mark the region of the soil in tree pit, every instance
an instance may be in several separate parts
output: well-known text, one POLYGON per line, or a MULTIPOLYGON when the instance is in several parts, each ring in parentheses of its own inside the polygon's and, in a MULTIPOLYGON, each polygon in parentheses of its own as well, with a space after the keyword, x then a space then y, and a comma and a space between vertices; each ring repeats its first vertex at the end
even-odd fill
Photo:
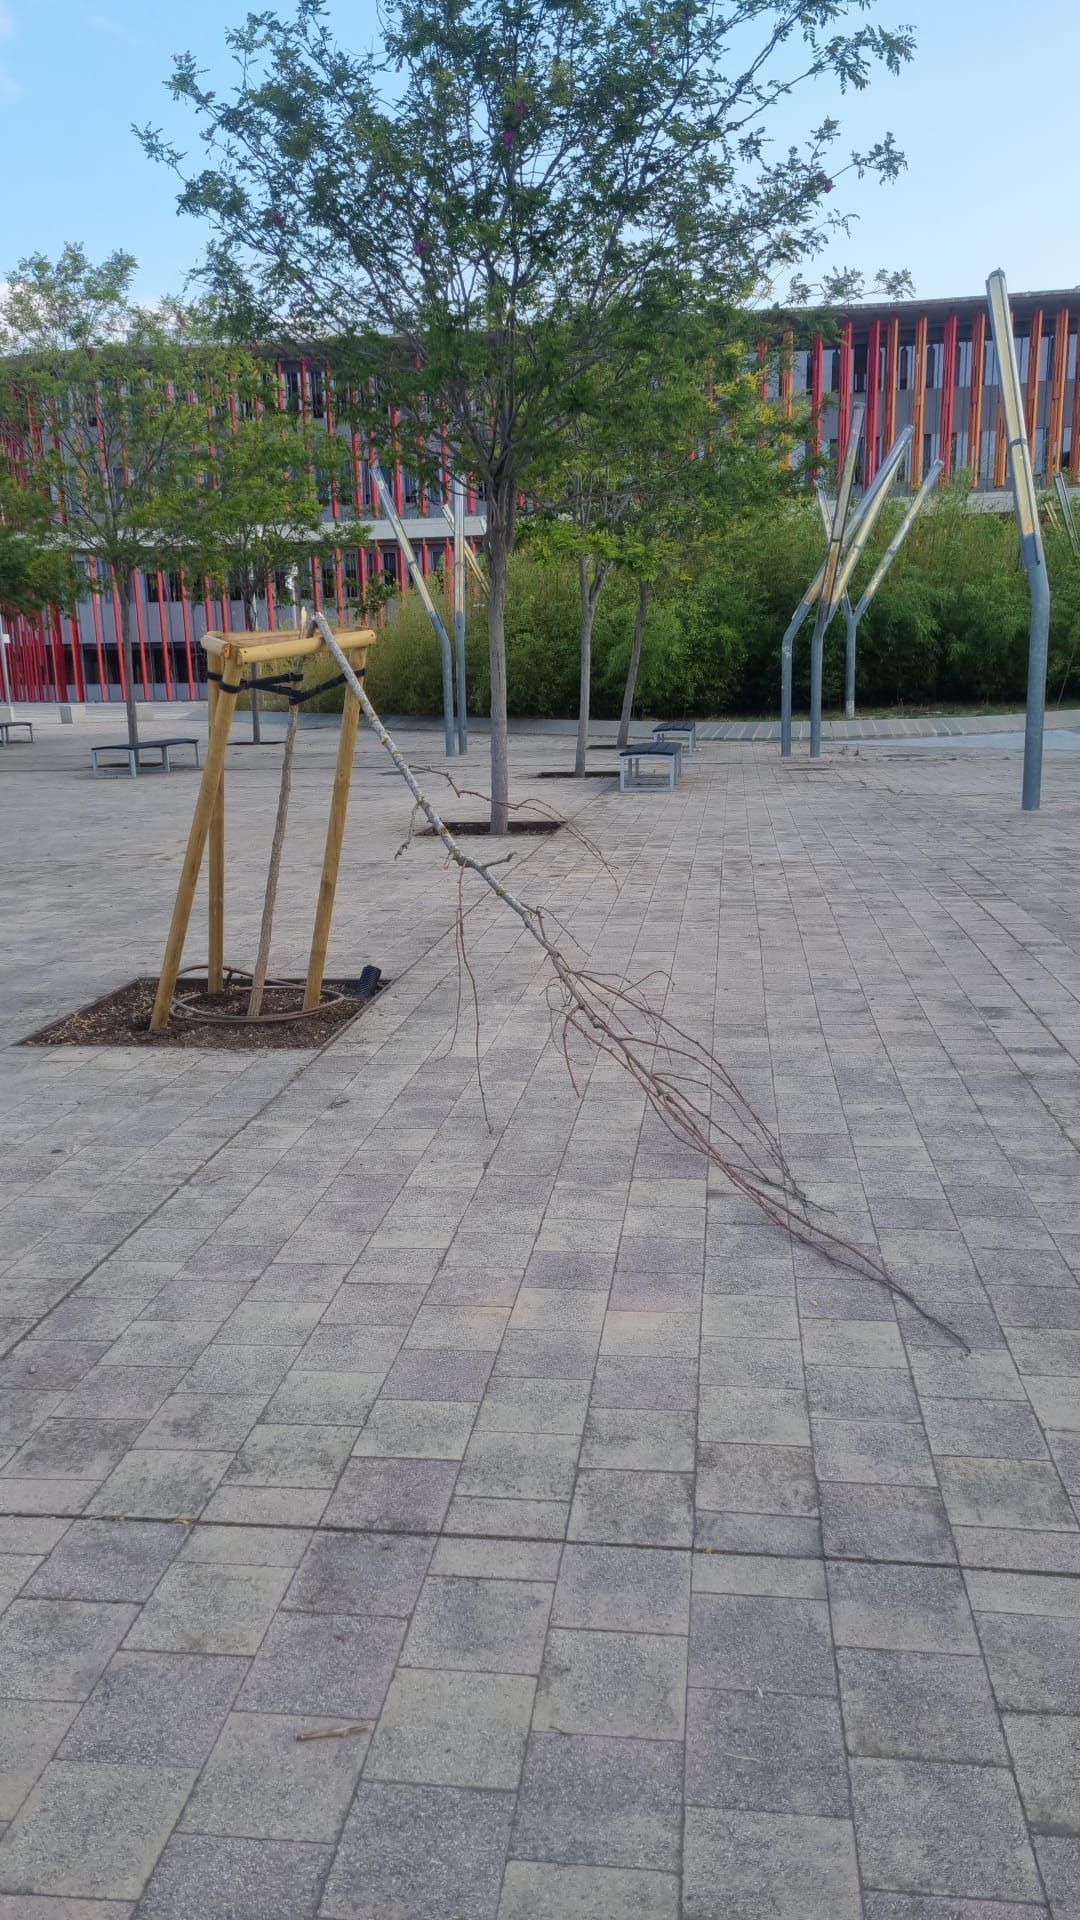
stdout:
MULTIPOLYGON (((149 1022, 158 981, 152 977, 140 978, 29 1035, 23 1044, 38 1046, 76 1046, 137 1045, 225 1050, 317 1049, 356 1016, 382 986, 377 969, 367 968, 359 978, 327 980, 324 990, 341 996, 299 1020, 244 1024, 174 1016, 164 1033, 150 1033, 149 1022)), ((250 984, 246 977, 212 996, 206 992, 206 979, 188 976, 181 979, 177 993, 194 1008, 238 1016, 246 1012, 250 984)), ((263 1012, 273 1014, 298 1009, 303 1000, 303 983, 268 984, 264 995, 263 1012)))

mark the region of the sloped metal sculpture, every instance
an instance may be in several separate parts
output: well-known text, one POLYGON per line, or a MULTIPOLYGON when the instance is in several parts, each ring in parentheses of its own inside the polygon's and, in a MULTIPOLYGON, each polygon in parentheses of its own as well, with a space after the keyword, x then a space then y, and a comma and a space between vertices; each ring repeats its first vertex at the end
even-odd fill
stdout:
POLYGON ((873 481, 849 515, 851 484, 844 485, 849 466, 853 475, 865 415, 861 406, 853 410, 849 441, 837 501, 829 526, 830 552, 796 609, 781 642, 781 756, 790 758, 792 738, 792 671, 794 639, 812 609, 817 608, 811 654, 811 758, 820 756, 821 720, 821 675, 824 637, 833 616, 845 596, 851 578, 907 454, 913 433, 909 426, 898 436, 873 481), (827 598, 824 593, 826 576, 831 566, 831 582, 827 598))
MULTIPOLYGON (((845 717, 853 720, 855 713, 855 690, 857 639, 859 624, 903 545, 917 517, 935 488, 945 463, 939 458, 932 463, 921 485, 911 500, 902 520, 854 608, 847 592, 842 596, 841 607, 845 620, 845 717)), ((829 531, 829 507, 823 491, 818 488, 818 499, 827 535, 829 531)))
POLYGON ((1050 609, 1050 596, 1018 364, 1005 274, 997 269, 986 281, 993 338, 998 365, 1000 402, 1005 429, 1008 463, 1023 564, 1028 580, 1031 608, 1022 793, 1022 810, 1037 810, 1040 805, 1050 609))

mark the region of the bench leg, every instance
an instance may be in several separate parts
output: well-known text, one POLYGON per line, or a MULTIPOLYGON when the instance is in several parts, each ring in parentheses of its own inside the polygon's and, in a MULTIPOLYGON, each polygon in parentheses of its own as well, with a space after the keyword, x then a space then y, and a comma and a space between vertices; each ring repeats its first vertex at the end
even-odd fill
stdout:
POLYGON ((163 745, 161 751, 163 771, 167 774, 171 772, 171 763, 169 749, 163 745))
POLYGON ((128 753, 129 769, 130 777, 137 778, 138 772, 138 767, 137 762, 138 758, 137 753, 134 749, 129 749, 128 753))

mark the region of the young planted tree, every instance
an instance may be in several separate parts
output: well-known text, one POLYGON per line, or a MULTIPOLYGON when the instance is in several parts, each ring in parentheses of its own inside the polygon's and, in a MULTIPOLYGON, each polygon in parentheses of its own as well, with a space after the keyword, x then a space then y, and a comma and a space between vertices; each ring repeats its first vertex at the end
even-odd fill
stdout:
POLYGON ((150 313, 133 305, 129 296, 136 261, 119 251, 95 267, 80 246, 67 246, 55 264, 40 255, 19 261, 0 300, 0 344, 10 357, 3 373, 2 404, 8 432, 21 438, 30 490, 51 502, 51 524, 46 543, 60 560, 89 562, 87 584, 93 591, 112 593, 117 608, 129 745, 138 746, 131 617, 137 573, 145 566, 169 565, 176 547, 162 518, 162 500, 191 468, 199 433, 199 411, 183 399, 191 376, 189 353, 173 310, 150 313))
POLYGON ((54 538, 55 515, 52 501, 35 481, 24 460, 11 449, 6 454, 7 472, 0 466, 0 609, 7 613, 36 617, 53 606, 70 612, 86 589, 86 580, 54 538))
MULTIPOLYGON (((814 252, 838 224, 827 167, 839 127, 827 118, 798 147, 773 155, 765 143, 774 109, 802 85, 864 88, 879 64, 894 72, 911 56, 912 36, 868 21, 868 0, 648 0, 638 9, 604 0, 386 0, 380 52, 349 52, 332 38, 322 0, 301 0, 291 20, 261 12, 229 36, 240 76, 229 97, 209 88, 192 54, 177 60, 170 86, 197 111, 207 159, 193 167, 151 127, 140 134, 147 152, 173 166, 183 181, 180 206, 215 225, 205 271, 238 328, 345 335, 360 376, 375 378, 380 401, 394 407, 402 452, 442 435, 452 468, 473 474, 487 511, 492 828, 507 826, 505 623, 507 574, 520 503, 578 411, 580 385, 605 366, 631 323, 658 340, 691 277, 703 295, 730 293, 814 252)), ((890 178, 903 163, 889 136, 847 164, 890 178)))
MULTIPOLYGON (((195 448, 199 485, 183 474, 162 504, 162 517, 195 571, 215 582, 223 596, 235 591, 241 599, 247 630, 258 631, 260 601, 268 604, 268 589, 276 575, 299 571, 332 556, 342 539, 341 525, 322 517, 334 490, 349 485, 349 447, 337 436, 313 429, 309 420, 278 407, 269 369, 249 356, 232 355, 204 408, 201 431, 195 448)), ((350 526, 349 546, 363 544, 367 536, 362 528, 350 526)), ((251 694, 254 738, 259 739, 257 695, 253 687, 251 694)))
POLYGON ((542 550, 575 556, 578 574, 580 683, 575 774, 585 773, 590 714, 592 634, 601 594, 614 569, 620 568, 638 582, 638 599, 618 745, 626 745, 650 595, 663 572, 685 570, 726 516, 774 498, 791 483, 779 457, 791 444, 792 427, 762 395, 761 367, 753 366, 736 314, 690 312, 691 287, 663 337, 606 367, 581 414, 565 434, 543 510, 530 519, 529 536, 542 550))

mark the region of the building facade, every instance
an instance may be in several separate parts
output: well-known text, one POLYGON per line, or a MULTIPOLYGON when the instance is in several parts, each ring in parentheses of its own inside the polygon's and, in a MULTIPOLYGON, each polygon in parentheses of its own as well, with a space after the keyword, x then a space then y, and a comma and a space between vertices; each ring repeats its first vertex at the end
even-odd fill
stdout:
MULTIPOLYGON (((827 331, 806 338, 783 326, 759 343, 765 388, 787 413, 807 412, 810 436, 795 456, 807 471, 844 457, 856 399, 865 405, 865 429, 856 478, 866 485, 899 431, 913 427, 909 486, 916 487, 933 459, 943 459, 943 483, 963 474, 988 506, 1007 507, 1005 442, 999 404, 998 373, 984 294, 963 299, 851 307, 831 315, 827 331)), ((1011 296, 1032 463, 1039 485, 1049 486, 1058 471, 1080 486, 1080 382, 1077 371, 1080 288, 1011 296)), ((94 593, 70 616, 6 621, 8 681, 16 700, 107 702, 123 698, 116 593, 94 593)), ((198 640, 206 630, 238 629, 244 621, 239 600, 221 599, 177 574, 145 572, 136 579, 134 603, 139 698, 189 701, 205 696, 198 640)), ((345 543, 302 584, 303 595, 339 618, 366 597, 373 572, 390 589, 408 590, 404 564, 390 524, 380 514, 365 451, 354 431, 352 499, 330 499, 324 517, 342 520, 345 543), (369 537, 365 547, 348 546, 345 522, 364 519, 369 537)), ((398 460, 387 474, 395 504, 425 575, 438 571, 448 559, 449 473, 424 485, 398 460)), ((310 361, 280 362, 277 379, 286 401, 327 432, 350 433, 334 420, 330 371, 310 361)), ((475 547, 485 531, 483 500, 470 488, 465 532, 475 547)), ((278 627, 283 581, 266 594, 265 625, 278 627)))
MULTIPOLYGON (((810 408, 812 437, 803 457, 810 466, 820 457, 844 458, 856 398, 865 404, 864 444, 857 473, 863 484, 872 479, 883 454, 905 426, 914 429, 909 484, 915 488, 934 459, 943 461, 942 483, 963 474, 977 491, 988 495, 1006 488, 1006 449, 999 404, 999 378, 984 294, 964 299, 854 307, 836 312, 828 341, 820 335, 806 342, 788 330, 780 343, 761 341, 763 359, 771 345, 781 344, 779 372, 769 375, 769 389, 788 412, 800 403, 810 408)), ((1080 288, 1010 296, 1019 368, 1025 395, 1028 438, 1037 483, 1048 487, 1059 470, 1080 485, 1080 383, 1076 380, 1080 288)))

